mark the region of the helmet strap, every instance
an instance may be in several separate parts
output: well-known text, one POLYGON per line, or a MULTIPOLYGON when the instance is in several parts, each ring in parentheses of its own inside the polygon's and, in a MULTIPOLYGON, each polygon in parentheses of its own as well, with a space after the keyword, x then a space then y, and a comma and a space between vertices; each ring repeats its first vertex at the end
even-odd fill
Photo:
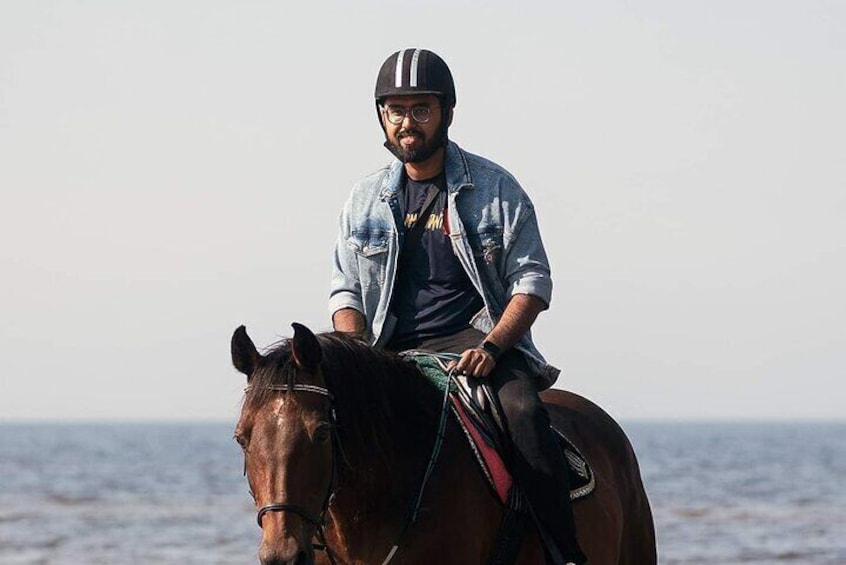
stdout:
POLYGON ((450 126, 449 119, 450 112, 452 109, 445 104, 443 99, 441 99, 441 132, 442 146, 445 147, 449 144, 448 135, 448 130, 450 126))

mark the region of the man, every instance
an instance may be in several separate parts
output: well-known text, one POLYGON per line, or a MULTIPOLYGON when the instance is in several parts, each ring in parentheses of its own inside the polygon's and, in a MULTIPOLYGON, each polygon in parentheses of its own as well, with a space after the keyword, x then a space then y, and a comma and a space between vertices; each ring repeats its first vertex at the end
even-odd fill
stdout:
POLYGON ((375 89, 377 115, 386 137, 385 146, 398 160, 359 181, 345 205, 335 250, 330 305, 335 330, 368 336, 374 344, 394 350, 423 349, 461 353, 455 369, 473 377, 488 378, 504 409, 508 430, 517 449, 514 474, 560 555, 547 554, 551 563, 585 562, 576 540, 568 493, 565 461, 537 392, 552 385, 559 371, 548 365, 532 343, 529 330, 539 313, 548 307, 553 286, 532 203, 514 178, 498 165, 464 151, 447 138, 456 100, 453 78, 445 62, 430 50, 408 49, 393 54, 381 66, 375 89))

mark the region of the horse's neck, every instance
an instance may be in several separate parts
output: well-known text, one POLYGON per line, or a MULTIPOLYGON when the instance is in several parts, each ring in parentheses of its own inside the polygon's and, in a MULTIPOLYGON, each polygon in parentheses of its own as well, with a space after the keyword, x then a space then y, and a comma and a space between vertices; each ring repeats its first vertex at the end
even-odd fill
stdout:
POLYGON ((431 455, 440 415, 440 394, 410 366, 398 363, 390 366, 391 374, 374 376, 372 380, 362 380, 343 408, 339 406, 339 433, 337 489, 332 506, 333 520, 349 539, 358 539, 371 533, 401 526, 418 491, 431 455))
MULTIPOLYGON (((336 493, 330 509, 332 546, 341 551, 352 562, 382 562, 394 544, 401 543, 401 532, 406 525, 423 486, 423 480, 432 455, 433 442, 426 442, 402 451, 391 467, 374 461, 372 465, 353 471, 348 469, 339 473, 336 493)), ((465 479, 471 475, 466 469, 456 467, 466 461, 458 461, 455 451, 461 447, 456 439, 457 427, 450 421, 446 440, 435 464, 433 477, 425 486, 422 500, 426 508, 442 508, 445 503, 442 499, 443 477, 451 477, 447 482, 452 482, 454 477, 465 479)))
POLYGON ((440 401, 429 394, 422 394, 418 397, 407 391, 387 391, 381 408, 368 411, 354 423, 359 429, 348 444, 340 443, 339 486, 355 492, 360 503, 362 499, 367 506, 381 500, 389 504, 391 500, 407 505, 408 493, 422 475, 427 464, 437 431, 439 411, 437 406, 432 406, 440 401))
MULTIPOLYGON (((410 462, 394 462, 390 468, 374 460, 373 465, 353 470, 349 469, 339 471, 336 493, 333 505, 342 521, 351 521, 358 523, 372 519, 382 521, 387 519, 398 521, 404 519, 404 512, 409 507, 414 481, 410 479, 419 475, 420 462, 413 466, 410 462)), ((422 461, 425 456, 421 455, 418 460, 422 461)))

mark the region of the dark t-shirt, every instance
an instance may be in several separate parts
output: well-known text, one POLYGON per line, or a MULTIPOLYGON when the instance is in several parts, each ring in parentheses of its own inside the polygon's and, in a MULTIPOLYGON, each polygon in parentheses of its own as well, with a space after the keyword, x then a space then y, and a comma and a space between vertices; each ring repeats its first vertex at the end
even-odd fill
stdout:
POLYGON ((453 334, 468 327, 470 320, 483 306, 483 302, 454 253, 444 225, 444 213, 447 197, 444 178, 443 173, 433 179, 422 181, 407 180, 404 193, 406 214, 404 220, 406 232, 414 225, 424 204, 430 185, 436 186, 438 191, 425 227, 417 238, 406 239, 399 261, 399 267, 392 300, 392 311, 398 320, 392 340, 393 344, 413 344, 414 340, 453 334))

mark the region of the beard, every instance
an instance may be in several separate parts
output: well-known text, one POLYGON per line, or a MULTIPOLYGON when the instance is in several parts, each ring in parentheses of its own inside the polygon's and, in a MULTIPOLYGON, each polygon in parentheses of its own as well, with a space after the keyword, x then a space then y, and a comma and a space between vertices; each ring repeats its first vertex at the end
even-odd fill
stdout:
POLYGON ((427 139, 424 133, 416 129, 406 130, 401 130, 397 135, 395 139, 389 139, 387 142, 388 147, 397 158, 404 163, 414 163, 423 162, 434 154, 443 144, 444 137, 442 127, 438 131, 431 139, 427 139), (414 148, 407 148, 403 146, 401 142, 403 138, 414 134, 421 142, 414 148))

